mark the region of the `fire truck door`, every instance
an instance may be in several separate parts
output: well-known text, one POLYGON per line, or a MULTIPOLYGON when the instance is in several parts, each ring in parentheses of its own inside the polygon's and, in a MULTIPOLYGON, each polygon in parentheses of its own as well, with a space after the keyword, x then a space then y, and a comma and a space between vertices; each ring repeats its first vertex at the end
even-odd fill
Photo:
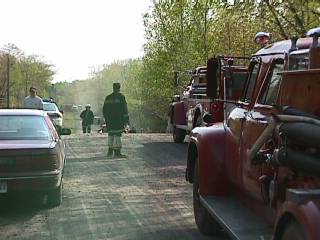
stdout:
MULTIPOLYGON (((264 82, 260 92, 256 99, 256 102, 252 110, 249 111, 243 124, 241 148, 241 155, 243 186, 252 197, 263 200, 262 198, 261 191, 262 182, 258 179, 267 172, 270 172, 265 165, 264 169, 262 164, 255 164, 248 159, 248 153, 267 125, 272 113, 276 113, 277 109, 272 106, 277 105, 277 102, 282 75, 277 74, 283 70, 283 61, 278 61, 276 58, 273 62, 264 82)), ((267 144, 263 147, 266 151, 273 147, 267 144)))
POLYGON ((266 127, 268 123, 268 117, 260 112, 259 111, 251 110, 246 116, 243 126, 240 151, 242 168, 242 175, 243 187, 248 193, 252 197, 256 199, 261 199, 262 201, 261 194, 261 183, 259 180, 262 174, 262 168, 261 164, 254 164, 248 160, 248 153, 251 148, 266 127))
POLYGON ((241 137, 242 129, 244 120, 248 110, 246 105, 242 105, 233 109, 228 117, 226 121, 225 127, 226 131, 226 148, 225 152, 226 156, 226 169, 230 180, 234 186, 241 188, 242 183, 240 163, 239 148, 240 150, 241 137))

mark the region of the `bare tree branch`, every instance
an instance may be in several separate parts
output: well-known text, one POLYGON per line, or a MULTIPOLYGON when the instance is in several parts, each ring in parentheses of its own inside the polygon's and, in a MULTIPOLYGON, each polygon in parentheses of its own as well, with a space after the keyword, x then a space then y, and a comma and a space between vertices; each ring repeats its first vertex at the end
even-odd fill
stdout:
POLYGON ((278 16, 275 10, 271 4, 270 4, 269 0, 263 0, 267 6, 274 17, 274 19, 276 23, 280 30, 282 36, 286 39, 288 39, 288 36, 282 25, 278 16))
POLYGON ((310 9, 311 13, 316 14, 314 15, 320 16, 320 12, 314 9, 310 9))
POLYGON ((299 17, 297 10, 293 5, 293 4, 289 2, 288 4, 289 6, 290 11, 293 13, 296 24, 299 26, 300 30, 299 32, 302 33, 304 33, 306 30, 304 26, 303 20, 299 17))

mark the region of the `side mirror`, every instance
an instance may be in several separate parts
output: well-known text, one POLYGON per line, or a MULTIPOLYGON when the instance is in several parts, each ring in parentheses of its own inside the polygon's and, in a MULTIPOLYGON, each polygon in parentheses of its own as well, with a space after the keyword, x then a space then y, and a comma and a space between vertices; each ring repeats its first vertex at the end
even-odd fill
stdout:
POLYGON ((60 113, 63 114, 64 114, 63 110, 60 110, 60 113))
POLYGON ((209 58, 207 62, 207 96, 212 99, 217 98, 217 93, 218 81, 217 77, 219 65, 219 62, 217 58, 209 58))
POLYGON ((204 122, 208 124, 209 124, 213 123, 214 119, 213 115, 210 113, 206 113, 205 115, 204 113, 203 120, 204 122))
POLYGON ((70 135, 71 133, 71 129, 67 128, 62 128, 59 130, 59 134, 62 135, 70 135))

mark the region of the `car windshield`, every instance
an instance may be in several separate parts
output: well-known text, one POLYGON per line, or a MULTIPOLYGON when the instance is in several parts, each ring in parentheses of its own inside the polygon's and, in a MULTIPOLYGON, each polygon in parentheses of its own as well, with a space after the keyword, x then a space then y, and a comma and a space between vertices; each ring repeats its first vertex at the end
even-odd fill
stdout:
POLYGON ((56 103, 48 103, 44 102, 43 105, 43 110, 46 111, 57 111, 58 110, 56 105, 54 104, 56 103))
POLYGON ((0 116, 0 140, 50 140, 51 138, 48 127, 43 117, 39 116, 12 115, 10 116, 0 116))

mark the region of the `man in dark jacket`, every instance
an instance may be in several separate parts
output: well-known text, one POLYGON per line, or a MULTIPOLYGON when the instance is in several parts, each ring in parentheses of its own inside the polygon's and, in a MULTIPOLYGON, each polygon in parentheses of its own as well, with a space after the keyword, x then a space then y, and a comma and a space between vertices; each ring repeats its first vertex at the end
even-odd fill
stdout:
POLYGON ((124 129, 125 125, 129 123, 129 119, 126 100, 124 95, 120 93, 120 83, 113 83, 113 93, 107 96, 105 99, 103 107, 103 114, 106 122, 108 135, 108 153, 107 157, 112 157, 114 153, 114 157, 127 157, 121 154, 121 136, 124 129))
POLYGON ((90 109, 90 104, 88 104, 85 106, 85 110, 81 112, 80 117, 82 120, 82 125, 83 133, 88 133, 88 135, 91 131, 91 126, 93 123, 94 115, 92 111, 90 109))

